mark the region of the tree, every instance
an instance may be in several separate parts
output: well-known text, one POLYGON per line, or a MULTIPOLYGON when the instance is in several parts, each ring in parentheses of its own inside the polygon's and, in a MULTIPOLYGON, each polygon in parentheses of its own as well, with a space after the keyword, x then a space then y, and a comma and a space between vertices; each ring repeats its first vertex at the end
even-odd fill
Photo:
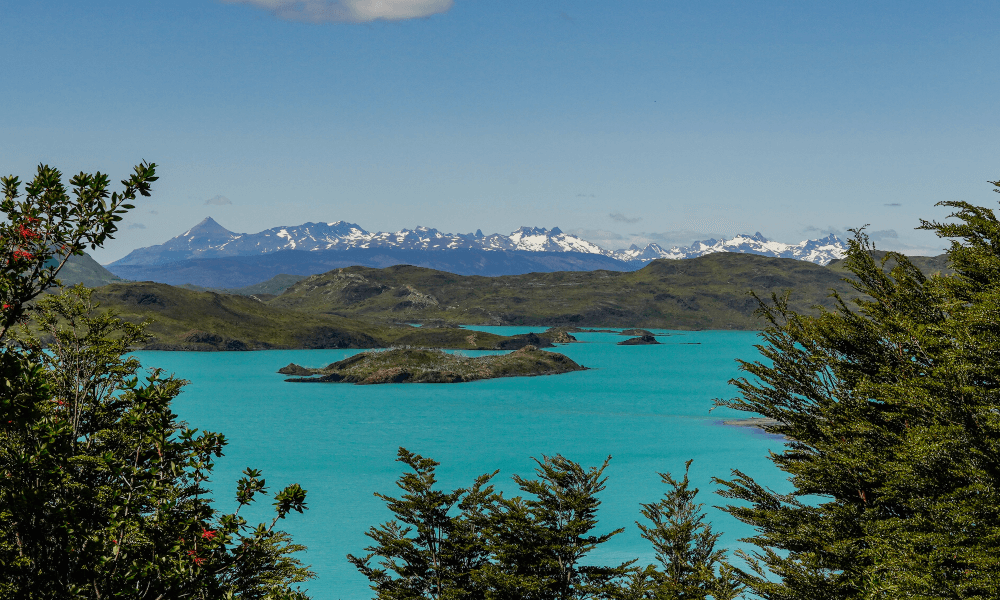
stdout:
POLYGON ((726 509, 759 532, 748 540, 760 548, 747 557, 751 569, 738 572, 742 581, 763 598, 996 598, 1000 594, 1000 351, 1000 225, 992 210, 961 202, 945 202, 956 222, 923 221, 921 227, 953 240, 947 255, 955 274, 926 277, 904 256, 890 252, 880 262, 863 231, 857 231, 845 262, 861 298, 850 304, 838 297, 838 309, 813 316, 794 314, 780 297, 760 310, 770 323, 759 348, 765 360, 740 365, 751 376, 733 380, 741 396, 718 404, 765 415, 778 423, 765 429, 788 438, 785 451, 770 458, 788 476, 795 490, 784 495, 765 488, 741 471, 724 483, 723 496, 745 502, 726 509))
POLYGON ((305 508, 305 491, 293 484, 275 495, 276 516, 271 523, 251 528, 238 512, 267 489, 258 471, 248 470, 237 488, 238 511, 224 515, 213 508, 204 485, 226 442, 223 435, 187 428, 169 408, 185 382, 154 371, 141 382, 136 378, 139 362, 124 355, 131 345, 145 338, 144 324, 126 323, 92 305, 89 290, 76 288, 57 296, 40 296, 57 282, 58 271, 70 256, 108 240, 136 194, 149 195, 149 183, 156 180, 155 165, 142 163, 120 193, 107 194, 108 177, 81 173, 72 179, 74 199, 69 197, 58 171, 42 165, 21 200, 17 177, 3 177, 5 222, 0 223, 0 254, 5 266, 0 285, 0 462, 0 598, 97 598, 126 595, 137 598, 259 598, 304 597, 289 586, 313 575, 289 554, 302 549, 274 527, 280 518, 305 508), (11 327, 33 315, 39 338, 23 331, 19 345, 9 338, 11 327))
POLYGON ((535 458, 537 479, 527 480, 515 474, 514 479, 522 491, 535 497, 526 500, 519 496, 507 499, 500 497, 494 506, 490 538, 493 561, 482 569, 481 579, 487 583, 487 598, 501 600, 526 599, 537 600, 609 597, 616 592, 620 580, 628 575, 634 560, 613 567, 584 565, 580 562, 597 547, 625 529, 621 528, 602 535, 590 535, 598 522, 596 515, 600 502, 596 495, 605 489, 607 477, 602 477, 611 457, 598 468, 585 469, 579 464, 557 454, 539 461, 535 458))
POLYGON ((366 535, 374 541, 363 559, 349 554, 348 558, 371 582, 378 599, 557 599, 615 597, 618 581, 629 573, 631 562, 615 567, 581 566, 581 558, 622 530, 599 536, 587 535, 596 525, 597 493, 604 489, 603 467, 587 470, 562 456, 546 457, 538 463, 538 481, 513 476, 521 488, 536 499, 505 498, 488 483, 498 472, 479 476, 471 487, 445 492, 434 489, 436 462, 400 448, 398 460, 414 470, 401 476, 396 485, 405 492, 399 499, 377 493, 397 518, 369 530, 366 535), (370 565, 375 556, 383 558, 377 567, 370 565))
POLYGON ((703 505, 694 501, 699 490, 690 488, 688 473, 692 460, 685 462, 684 480, 678 481, 668 473, 660 473, 661 479, 669 488, 661 500, 654 504, 642 504, 642 514, 651 524, 647 525, 636 522, 643 538, 652 543, 659 568, 653 565, 635 573, 626 587, 625 597, 638 599, 675 600, 704 600, 709 597, 715 600, 732 600, 740 595, 742 588, 735 580, 724 550, 714 548, 722 533, 712 533, 711 525, 704 522, 703 505))
POLYGON ((414 473, 404 473, 396 484, 404 493, 399 499, 375 492, 376 497, 384 500, 397 519, 372 528, 365 534, 376 543, 364 549, 370 553, 362 558, 348 554, 348 559, 372 583, 371 587, 379 600, 483 598, 483 591, 473 575, 489 560, 483 532, 488 518, 485 509, 494 500, 493 487, 487 484, 496 473, 480 476, 471 487, 445 492, 434 489, 436 462, 400 447, 397 460, 411 468, 414 473), (376 556, 383 558, 378 567, 369 565, 376 556), (459 513, 448 515, 456 507, 459 513))

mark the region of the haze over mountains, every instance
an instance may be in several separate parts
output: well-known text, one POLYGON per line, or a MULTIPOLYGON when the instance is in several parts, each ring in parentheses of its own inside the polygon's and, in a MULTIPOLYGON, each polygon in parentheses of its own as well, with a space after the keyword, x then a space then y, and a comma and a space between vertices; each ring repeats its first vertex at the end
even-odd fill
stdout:
POLYGON ((369 232, 355 224, 342 221, 270 228, 255 234, 231 232, 209 217, 189 230, 160 245, 140 248, 106 267, 121 278, 176 284, 188 283, 211 287, 238 287, 260 283, 280 273, 310 275, 341 267, 357 265, 376 267, 409 264, 465 275, 507 275, 534 272, 607 270, 632 271, 655 259, 686 259, 719 252, 735 252, 804 260, 821 265, 844 256, 846 245, 833 235, 792 245, 768 240, 759 233, 729 239, 700 241, 685 247, 676 246, 667 250, 652 242, 643 248, 635 247, 613 251, 556 229, 522 227, 509 235, 476 233, 452 234, 425 227, 390 232, 369 232))

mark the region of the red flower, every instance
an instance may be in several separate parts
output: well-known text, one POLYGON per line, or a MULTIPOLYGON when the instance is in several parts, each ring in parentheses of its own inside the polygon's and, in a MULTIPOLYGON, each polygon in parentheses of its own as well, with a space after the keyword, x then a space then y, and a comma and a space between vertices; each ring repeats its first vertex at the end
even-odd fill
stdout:
POLYGON ((204 528, 201 534, 202 539, 203 538, 209 540, 213 539, 216 535, 216 532, 213 530, 208 530, 204 528))
POLYGON ((4 303, 3 306, 3 310, 9 309, 11 305, 4 303))
POLYGON ((192 559, 195 564, 199 566, 205 562, 205 558, 195 557, 192 559))
POLYGON ((28 260, 32 259, 32 255, 25 251, 21 250, 17 250, 13 252, 13 257, 16 259, 24 259, 28 260))
POLYGON ((40 237, 39 233, 29 228, 24 225, 19 225, 18 232, 22 238, 29 240, 34 239, 40 237))

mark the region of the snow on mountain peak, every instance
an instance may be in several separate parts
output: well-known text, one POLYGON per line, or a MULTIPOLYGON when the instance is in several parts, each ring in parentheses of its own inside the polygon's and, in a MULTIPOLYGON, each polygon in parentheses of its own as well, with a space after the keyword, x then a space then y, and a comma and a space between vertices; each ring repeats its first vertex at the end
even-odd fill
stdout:
POLYGON ((229 231, 209 217, 186 232, 161 245, 138 249, 116 263, 125 264, 152 264, 184 259, 263 254, 283 250, 344 250, 354 248, 388 248, 435 251, 454 249, 472 249, 497 251, 572 252, 602 255, 630 263, 643 263, 662 258, 674 259, 691 258, 717 252, 738 252, 799 259, 825 265, 835 258, 844 258, 846 247, 833 233, 821 239, 792 244, 770 241, 759 232, 752 235, 740 234, 731 239, 697 241, 686 247, 673 246, 668 251, 653 242, 641 248, 635 244, 626 249, 611 251, 555 227, 551 229, 523 226, 507 236, 499 234, 484 235, 480 229, 470 234, 443 233, 436 229, 424 226, 392 232, 368 232, 356 224, 339 221, 275 227, 255 234, 240 234, 229 231))

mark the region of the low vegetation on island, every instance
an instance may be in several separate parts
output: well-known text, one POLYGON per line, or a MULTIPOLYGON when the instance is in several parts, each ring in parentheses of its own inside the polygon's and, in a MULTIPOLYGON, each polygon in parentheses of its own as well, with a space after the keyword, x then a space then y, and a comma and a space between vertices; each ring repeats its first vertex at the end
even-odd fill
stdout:
POLYGON ((656 340, 655 336, 651 334, 644 334, 639 336, 633 337, 617 343, 620 345, 625 346, 636 345, 657 345, 661 343, 656 340))
POLYGON ((470 357, 434 349, 397 348, 383 351, 363 352, 318 369, 309 369, 292 363, 278 371, 283 374, 318 376, 305 378, 293 378, 285 381, 299 382, 375 384, 388 383, 457 383, 496 378, 552 375, 587 370, 563 354, 539 350, 536 346, 528 345, 507 354, 470 357))

